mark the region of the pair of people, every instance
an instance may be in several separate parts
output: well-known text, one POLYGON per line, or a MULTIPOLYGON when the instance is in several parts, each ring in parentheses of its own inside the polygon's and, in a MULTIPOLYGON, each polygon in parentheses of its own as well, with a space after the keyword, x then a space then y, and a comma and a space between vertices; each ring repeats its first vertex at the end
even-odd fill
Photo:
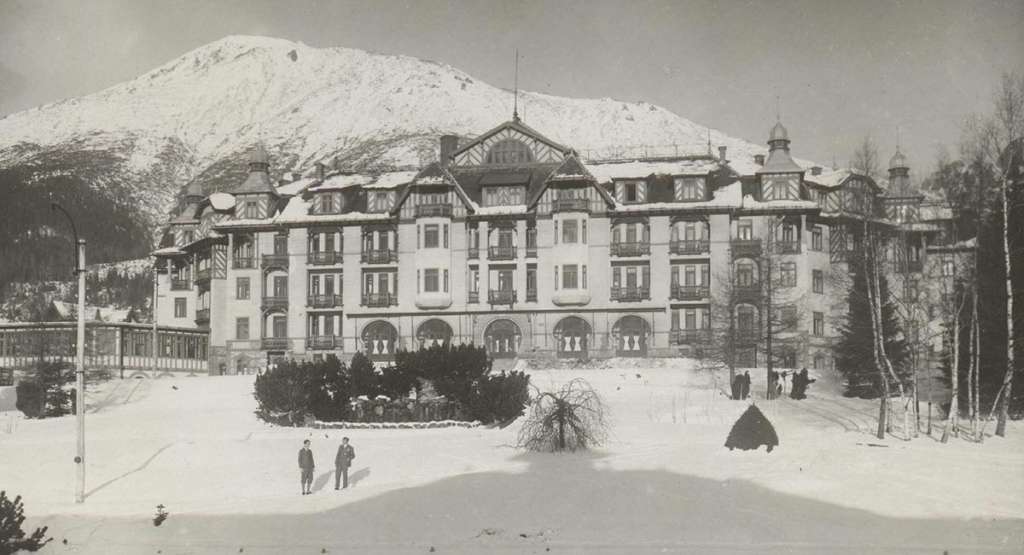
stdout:
POLYGON ((745 399, 749 396, 750 388, 750 380, 749 371, 741 375, 737 375, 731 385, 732 389, 732 398, 735 400, 741 400, 745 399))
MULTIPOLYGON (((355 456, 354 448, 349 443, 349 437, 343 437, 335 458, 335 490, 348 487, 348 471, 355 456)), ((310 446, 311 442, 307 439, 303 441, 303 445, 298 454, 298 462, 301 472, 302 495, 312 494, 311 490, 315 465, 314 459, 310 446)))
POLYGON ((808 385, 815 382, 817 380, 809 378, 808 371, 805 367, 799 372, 793 374, 790 397, 797 400, 801 400, 806 398, 806 390, 808 385))

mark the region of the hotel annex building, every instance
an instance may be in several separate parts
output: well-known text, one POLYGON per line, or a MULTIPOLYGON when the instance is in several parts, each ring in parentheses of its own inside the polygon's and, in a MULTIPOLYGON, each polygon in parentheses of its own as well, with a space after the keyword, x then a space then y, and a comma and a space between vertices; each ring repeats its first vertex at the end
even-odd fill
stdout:
MULTIPOLYGON (((157 256, 158 324, 208 329, 211 373, 251 371, 278 357, 313 358, 332 352, 344 359, 359 351, 384 364, 397 351, 447 342, 484 344, 495 359, 519 357, 701 356, 714 330, 732 326, 739 366, 764 365, 767 313, 773 312, 776 366, 828 368, 847 293, 834 276, 848 274, 845 265, 867 217, 890 231, 890 289, 935 302, 930 271, 948 264, 950 210, 911 196, 889 196, 870 178, 845 170, 800 167, 790 156, 788 131, 779 123, 770 131, 768 158, 729 161, 726 153, 625 160, 588 161, 515 118, 461 145, 456 136, 440 136, 439 160, 420 169, 371 172, 326 171, 320 164, 315 176, 273 183, 268 154, 259 146, 249 156, 247 178, 208 196, 191 184, 157 256)), ((909 177, 905 161, 898 151, 889 164, 889 189, 899 191, 909 177)))

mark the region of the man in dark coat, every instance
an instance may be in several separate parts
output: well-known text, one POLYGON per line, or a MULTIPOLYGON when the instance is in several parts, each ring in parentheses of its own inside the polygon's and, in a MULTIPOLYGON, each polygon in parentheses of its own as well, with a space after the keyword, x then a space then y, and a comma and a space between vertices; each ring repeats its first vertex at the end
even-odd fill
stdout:
POLYGON ((298 462, 301 472, 302 495, 312 494, 311 488, 313 480, 313 476, 315 465, 312 452, 310 448, 310 440, 303 441, 303 445, 298 454, 298 462))
POLYGON ((743 375, 736 375, 733 380, 731 384, 731 398, 734 400, 740 400, 743 381, 743 375))
POLYGON ((806 389, 809 384, 815 382, 815 379, 810 379, 806 367, 799 373, 794 374, 793 381, 793 385, 791 393, 791 398, 799 400, 806 398, 806 389))
POLYGON ((349 443, 349 437, 343 437, 342 442, 337 451, 335 462, 335 490, 339 490, 339 483, 342 483, 344 488, 348 488, 348 471, 355 456, 354 448, 349 443))
POLYGON ((745 371, 743 377, 743 382, 741 383, 740 394, 740 399, 745 400, 749 395, 750 391, 751 381, 749 371, 745 371))

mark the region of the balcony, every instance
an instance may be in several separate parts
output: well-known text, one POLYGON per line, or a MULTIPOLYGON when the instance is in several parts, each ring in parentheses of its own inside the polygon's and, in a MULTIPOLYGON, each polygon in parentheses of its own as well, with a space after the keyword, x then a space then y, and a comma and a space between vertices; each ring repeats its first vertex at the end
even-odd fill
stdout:
POLYGON ((590 212, 590 204, 588 199, 575 198, 573 199, 557 199, 552 202, 552 213, 563 212, 590 212))
POLYGON ((760 239, 733 239, 731 242, 731 250, 734 258, 757 258, 761 256, 762 247, 760 239))
POLYGON ((705 345, 710 343, 710 331, 705 329, 674 329, 670 331, 670 339, 671 343, 681 345, 705 345))
POLYGON ((525 254, 527 258, 537 258, 537 249, 536 245, 531 246, 527 245, 525 249, 525 254))
POLYGON ((264 296, 262 299, 262 308, 266 311, 280 309, 288 309, 288 296, 264 296))
POLYGON ((330 294, 332 295, 310 295, 307 299, 307 307, 315 309, 322 309, 340 307, 342 306, 342 296, 340 295, 330 294))
POLYGON ((610 297, 612 301, 627 302, 635 302, 650 299, 650 291, 649 287, 612 287, 610 293, 610 297))
POLYGON ((451 217, 452 213, 452 206, 449 204, 424 204, 415 206, 415 217, 451 217))
POLYGON ((205 268, 197 271, 195 275, 195 280, 197 284, 210 281, 212 274, 212 270, 209 268, 205 268))
POLYGON ((232 265, 233 269, 255 269, 255 260, 252 256, 246 257, 240 257, 236 256, 232 258, 232 265))
POLYGON ((633 257, 649 255, 650 253, 650 244, 647 242, 619 242, 610 244, 610 253, 612 256, 627 257, 633 257))
POLYGON ((479 257, 479 248, 477 247, 469 247, 467 253, 467 258, 470 259, 478 259, 479 257))
POLYGON ((283 351, 289 349, 289 341, 287 338, 267 337, 261 339, 261 349, 268 351, 283 351))
POLYGON ((775 250, 776 254, 799 254, 801 251, 801 243, 798 241, 776 241, 775 246, 775 250))
POLYGON ((710 241, 706 239, 701 239, 697 240, 674 240, 670 242, 670 253, 676 255, 694 255, 705 254, 710 251, 710 241))
POLYGON ((389 293, 372 293, 368 294, 364 294, 362 298, 362 305, 368 307, 382 307, 397 306, 398 302, 397 295, 389 293))
POLYGON ((490 290, 488 296, 488 302, 492 305, 511 305, 517 302, 517 292, 513 290, 490 290))
POLYGON ((479 303, 479 291, 472 291, 467 293, 467 303, 471 304, 475 304, 479 303))
POLYGON ((533 289, 533 290, 528 289, 526 292, 526 302, 537 302, 537 290, 533 289))
POLYGON ((330 251, 315 251, 307 253, 307 263, 310 265, 333 265, 342 263, 342 253, 330 251))
POLYGON ((210 311, 209 307, 204 309, 198 309, 196 312, 195 320, 197 324, 209 323, 210 319, 210 311))
POLYGON ((170 281, 170 289, 173 291, 180 291, 189 290, 192 288, 190 280, 186 279, 172 278, 170 281))
POLYGON ((285 269, 289 268, 289 255, 286 253, 275 253, 271 254, 266 254, 262 255, 262 268, 268 268, 275 267, 285 269))
POLYGON ((488 246, 488 260, 514 260, 517 255, 517 247, 513 246, 488 246))
POLYGON ((703 300, 709 297, 709 287, 705 285, 701 286, 673 285, 671 289, 671 300, 690 301, 696 301, 703 300))
POLYGON ((734 301, 740 303, 751 303, 755 304, 760 302, 762 294, 761 284, 757 283, 752 284, 737 284, 733 286, 733 293, 734 301))
POLYGON ((342 345, 342 338, 337 336, 311 336, 306 338, 306 348, 309 350, 333 350, 340 349, 342 345))
POLYGON ((375 249, 373 250, 364 250, 361 255, 361 262, 367 264, 392 264, 397 262, 397 251, 393 249, 375 249))

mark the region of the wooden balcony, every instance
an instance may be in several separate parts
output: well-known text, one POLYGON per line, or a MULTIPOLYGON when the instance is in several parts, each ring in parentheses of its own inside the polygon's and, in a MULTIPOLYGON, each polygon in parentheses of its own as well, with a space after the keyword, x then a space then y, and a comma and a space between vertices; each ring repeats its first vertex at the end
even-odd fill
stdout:
POLYGON ((690 301, 699 301, 709 298, 709 287, 704 285, 700 286, 672 285, 670 296, 671 300, 690 301))
POLYGON ((552 213, 563 212, 590 212, 590 204, 588 199, 575 198, 573 199, 555 199, 552 203, 552 213))
POLYGON ((287 351, 290 345, 289 339, 285 338, 267 337, 261 339, 261 349, 268 351, 287 351))
POLYGON ((517 255, 517 247, 513 246, 488 246, 488 260, 514 260, 517 255))
POLYGON ((397 262, 397 251, 393 249, 375 249, 373 250, 364 250, 361 254, 361 262, 367 264, 392 264, 397 262))
POLYGON ((397 306, 398 302, 397 295, 389 293, 371 293, 362 295, 362 305, 368 307, 382 307, 397 306))
POLYGON ((334 265, 342 263, 342 253, 331 251, 315 251, 307 253, 307 263, 310 265, 334 265))
POLYGON ((311 295, 307 297, 307 307, 315 309, 322 309, 340 307, 342 306, 342 295, 332 294, 330 295, 311 295))
POLYGON ((288 269, 289 265, 289 255, 286 253, 276 253, 272 254, 266 254, 262 255, 262 268, 270 268, 274 267, 284 269, 288 269))
POLYGON ((645 256, 650 254, 650 246, 649 242, 619 242, 610 244, 610 256, 629 257, 645 256))
POLYGON ((517 302, 517 292, 513 290, 490 290, 488 293, 488 302, 492 305, 511 305, 517 302))
POLYGON ((209 268, 205 268, 197 271, 195 275, 195 282, 198 284, 210 281, 212 277, 212 270, 209 268))
POLYGON ((733 239, 730 244, 733 258, 757 258, 761 256, 762 250, 762 243, 760 239, 733 239))
POLYGON ((709 253, 710 249, 710 241, 706 239, 701 239, 697 240, 674 240, 670 242, 670 253, 676 255, 696 255, 709 253))
POLYGON ((210 319, 210 311, 209 307, 204 309, 198 309, 196 312, 195 320, 197 324, 209 323, 210 319))
POLYGON ((424 204, 415 206, 415 217, 451 217, 452 213, 452 206, 449 204, 424 204))
POLYGON ((672 329, 670 332, 670 339, 671 343, 679 345, 707 345, 710 341, 711 337, 710 330, 702 329, 672 329))
POLYGON ((775 241, 775 250, 776 254, 800 254, 802 249, 800 241, 775 241))
POLYGON ((232 267, 235 269, 255 269, 255 259, 252 257, 232 257, 232 267))
POLYGON ((306 338, 306 348, 310 350, 333 350, 340 349, 342 345, 342 338, 338 336, 310 336, 306 338))
POLYGON ((262 299, 262 308, 266 311, 280 309, 288 309, 288 296, 264 296, 262 299))
POLYGON ((650 299, 650 289, 647 287, 613 287, 610 291, 610 298, 612 301, 627 302, 636 302, 650 299))
POLYGON ((172 278, 170 281, 170 289, 173 291, 183 291, 192 289, 191 281, 187 279, 182 279, 172 278))

